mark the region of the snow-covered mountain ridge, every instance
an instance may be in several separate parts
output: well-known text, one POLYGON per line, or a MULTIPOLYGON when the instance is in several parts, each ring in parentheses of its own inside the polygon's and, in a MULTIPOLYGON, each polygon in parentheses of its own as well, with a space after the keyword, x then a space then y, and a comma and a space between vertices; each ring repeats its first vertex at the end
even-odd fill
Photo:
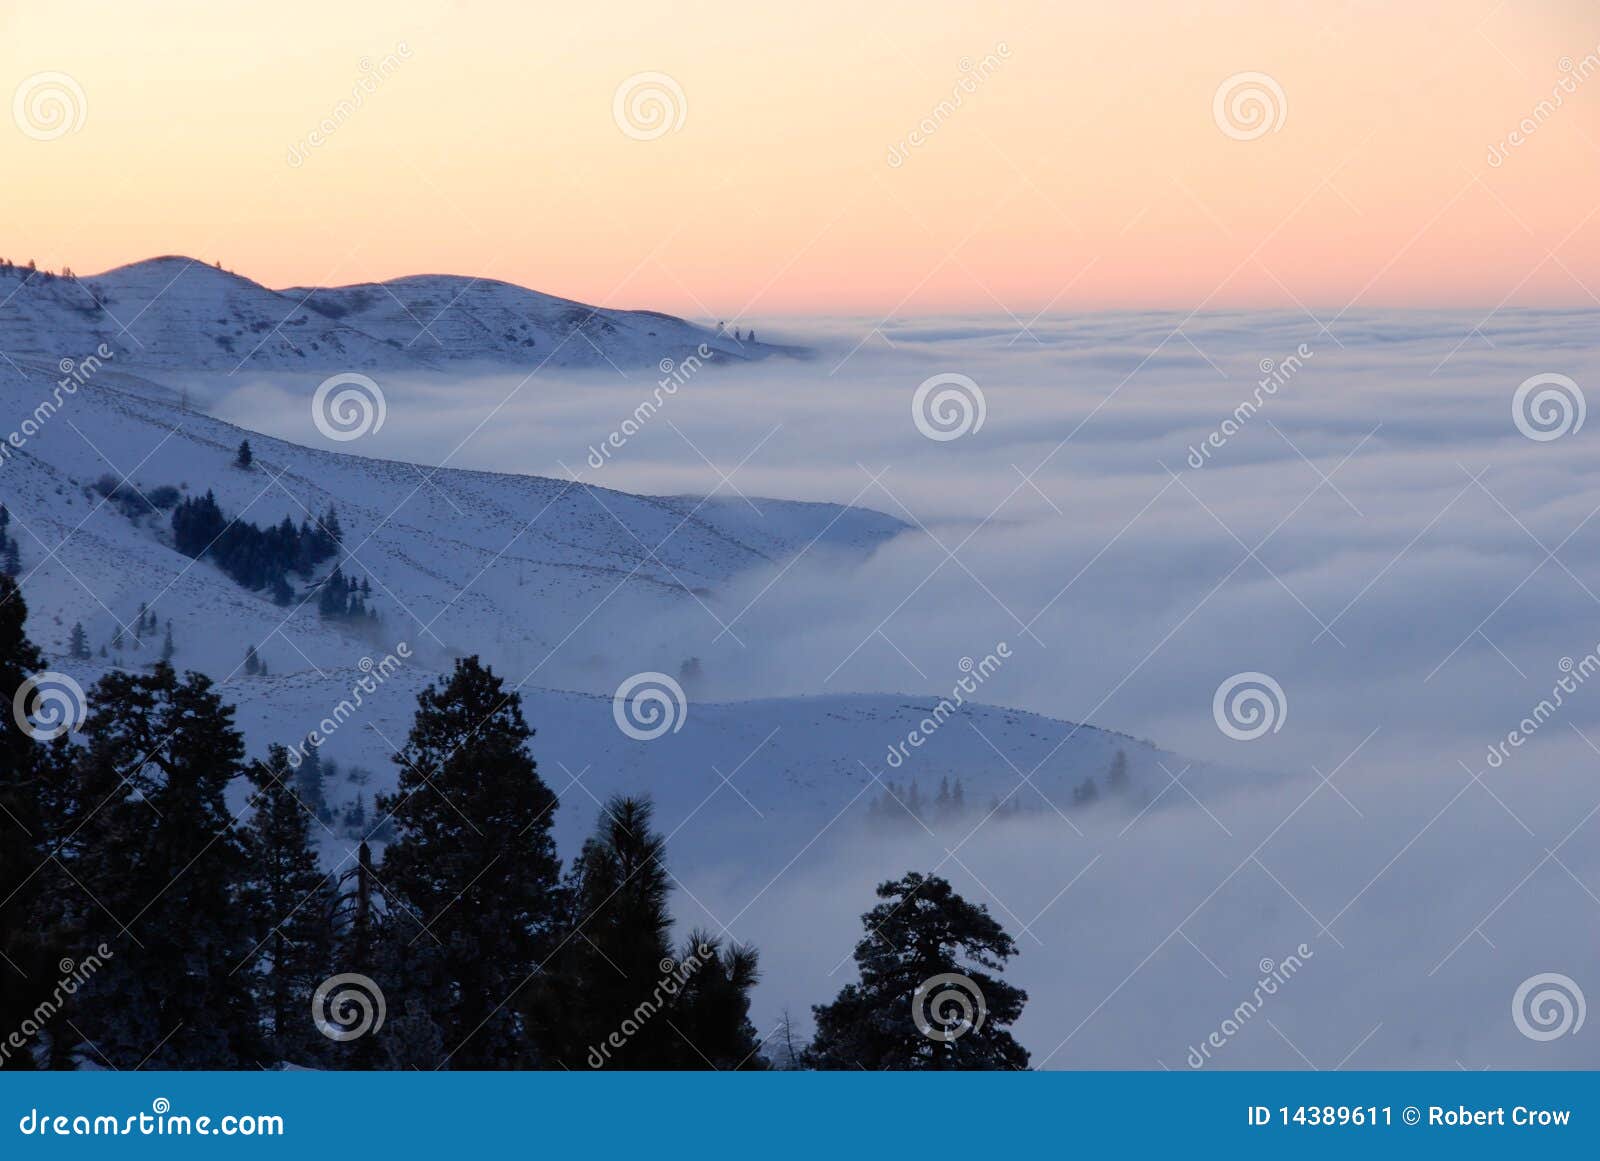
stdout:
POLYGON ((126 265, 94 276, 66 276, 0 264, 0 351, 19 363, 83 356, 105 342, 115 353, 119 365, 132 370, 177 372, 267 370, 375 371, 428 370, 469 365, 506 368, 634 368, 681 360, 705 348, 707 362, 744 362, 781 354, 802 355, 801 349, 756 342, 665 314, 594 307, 493 279, 424 274, 342 287, 301 287, 276 290, 190 257, 166 256, 126 265))

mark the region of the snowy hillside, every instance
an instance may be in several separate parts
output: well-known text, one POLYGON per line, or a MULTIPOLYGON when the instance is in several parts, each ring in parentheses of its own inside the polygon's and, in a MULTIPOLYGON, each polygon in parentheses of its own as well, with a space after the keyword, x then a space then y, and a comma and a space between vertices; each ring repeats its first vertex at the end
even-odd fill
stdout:
MULTIPOLYGON (((310 449, 252 435, 255 459, 247 470, 233 464, 245 432, 121 379, 108 367, 70 397, 0 466, 0 494, 11 510, 36 641, 54 653, 64 652, 72 623, 81 621, 97 651, 147 603, 163 621, 170 617, 187 664, 224 677, 254 643, 275 670, 338 665, 369 635, 319 619, 315 602, 283 608, 171 548, 170 511, 158 490, 176 488, 178 498, 213 492, 225 515, 264 527, 316 519, 334 505, 344 532, 345 574, 370 583, 384 638, 447 654, 481 651, 508 669, 536 670, 536 680, 580 684, 573 674, 614 654, 615 635, 647 619, 698 610, 707 595, 745 569, 783 559, 815 540, 813 551, 859 554, 904 529, 900 522, 869 510, 764 500, 760 527, 729 505, 639 496, 545 478, 419 467, 310 449), (107 475, 121 494, 107 501, 94 486, 107 475)), ((0 368, 0 401, 7 415, 29 416, 48 394, 54 377, 0 368)))
MULTIPOLYGON (((339 810, 393 783, 392 751, 404 738, 418 690, 459 656, 476 651, 524 690, 547 776, 569 807, 561 824, 568 837, 591 822, 596 799, 620 790, 650 791, 662 803, 663 815, 722 838, 705 849, 715 857, 738 849, 753 869, 792 851, 842 810, 864 817, 872 800, 887 794, 868 771, 932 798, 942 779, 961 779, 970 808, 986 810, 996 796, 1013 808, 1054 812, 1086 777, 1103 777, 1118 749, 1127 749, 1134 794, 1145 799, 1167 785, 1158 750, 1132 740, 1015 711, 972 706, 943 726, 940 741, 889 771, 884 754, 933 710, 927 696, 849 695, 715 703, 701 701, 697 660, 641 650, 641 626, 700 624, 708 641, 729 610, 718 591, 739 574, 806 554, 856 562, 907 527, 878 511, 759 499, 759 519, 744 501, 638 496, 558 480, 414 466, 305 448, 246 433, 107 366, 28 432, 0 468, 0 496, 8 508, 33 635, 55 668, 77 675, 86 688, 112 665, 148 665, 160 655, 170 622, 176 665, 209 673, 237 705, 253 751, 304 738, 348 696, 363 663, 403 651, 410 655, 325 746, 327 756, 372 770, 371 783, 332 795, 339 810), (240 585, 211 560, 193 560, 175 548, 170 508, 210 490, 225 515, 264 528, 316 519, 335 507, 343 535, 342 572, 369 585, 377 624, 322 616, 311 579, 297 579, 286 605, 240 585), (646 669, 681 676, 691 705, 682 729, 646 744, 624 735, 613 720, 611 690, 646 669), (1034 785, 1011 799, 1018 773, 1044 761, 1034 785), (90 657, 69 657, 71 633, 82 624, 90 657), (235 463, 239 442, 249 435, 254 455, 248 468, 235 463), (253 646, 268 673, 246 673, 245 656, 253 646), (147 605, 156 627, 138 627, 147 605)), ((55 376, 0 369, 0 403, 6 415, 32 414, 55 376)))
POLYGON ((192 258, 168 256, 135 263, 90 277, 61 277, 0 264, 0 350, 21 364, 33 359, 53 364, 64 354, 78 357, 107 343, 121 367, 151 371, 321 370, 325 371, 430 369, 465 364, 531 368, 642 368, 668 358, 678 362, 705 344, 713 360, 746 361, 796 349, 749 342, 665 314, 597 308, 490 279, 429 275, 345 287, 275 290, 192 258))

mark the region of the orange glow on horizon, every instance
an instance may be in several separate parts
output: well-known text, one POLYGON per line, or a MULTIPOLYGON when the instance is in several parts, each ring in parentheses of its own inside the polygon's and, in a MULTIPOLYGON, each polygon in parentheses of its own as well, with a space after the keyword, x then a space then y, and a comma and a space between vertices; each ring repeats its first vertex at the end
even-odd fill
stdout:
POLYGON ((0 8, 1 168, 6 209, 0 255, 85 273, 165 253, 188 253, 276 287, 349 283, 423 272, 487 275, 588 302, 719 318, 825 313, 1010 312, 1025 320, 1044 309, 1412 306, 1600 304, 1600 6, 1564 0, 1512 7, 1485 0, 1304 4, 1139 0, 1118 6, 1042 3, 756 6, 738 4, 562 6, 408 0, 238 7, 179 0, 158 7, 67 1, 0 8), (81 127, 58 136, 12 107, 32 77, 63 73, 82 90, 81 127), (1268 131, 1219 127, 1215 98, 1229 76, 1266 75, 1268 131), (641 73, 665 74, 665 127, 617 121, 618 85, 641 73))

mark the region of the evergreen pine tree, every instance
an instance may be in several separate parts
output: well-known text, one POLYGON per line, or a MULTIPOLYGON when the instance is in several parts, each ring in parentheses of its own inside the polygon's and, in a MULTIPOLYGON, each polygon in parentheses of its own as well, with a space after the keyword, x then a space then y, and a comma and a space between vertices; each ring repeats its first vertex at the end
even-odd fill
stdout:
POLYGON ((253 453, 249 442, 246 438, 239 445, 234 463, 235 467, 242 469, 249 469, 253 462, 253 453))
POLYGON ((421 925, 412 941, 433 941, 450 991, 429 1012, 442 1029, 451 1064, 458 1068, 508 1067, 518 1059, 519 1033, 513 996, 538 969, 548 947, 557 908, 559 863, 550 831, 558 800, 541 779, 526 744, 532 735, 522 716, 520 697, 475 656, 457 661, 449 680, 423 690, 406 744, 395 759, 400 768, 396 794, 379 799, 379 812, 392 815, 398 834, 383 858, 383 882, 405 902, 411 920, 421 925))
POLYGON ((1109 792, 1115 795, 1120 795, 1126 792, 1129 787, 1128 759, 1125 751, 1119 748, 1113 759, 1106 777, 1106 785, 1109 792))
POLYGON ((642 1002, 650 1000, 672 954, 667 900, 671 887, 664 861, 664 838, 652 829, 653 808, 649 800, 618 797, 605 803, 594 834, 585 842, 568 877, 566 895, 569 908, 559 950, 548 971, 531 989, 525 1011, 534 1044, 535 1063, 573 1068, 597 1067, 588 1057, 591 1049, 603 1045, 603 1066, 626 1069, 670 1067, 676 1055, 675 1033, 659 1015, 639 1022, 632 1019, 642 1002), (614 1032, 626 1039, 621 1047, 605 1044, 614 1032))
POLYGON ((1099 791, 1093 778, 1089 777, 1073 790, 1073 803, 1077 806, 1085 806, 1093 803, 1099 798, 1099 791))
POLYGON ((49 749, 24 730, 10 710, 24 683, 42 668, 42 658, 25 633, 26 608, 19 590, 11 580, 0 577, 0 695, 8 712, 0 715, 0 1026, 25 1041, 20 1049, 13 1043, 0 1061, 0 1069, 33 1069, 41 1031, 33 1017, 37 1004, 49 994, 58 975, 55 935, 62 918, 51 904, 51 893, 59 887, 54 867, 47 862, 54 830, 47 816, 47 786, 57 767, 49 749))
POLYGON ((164 663, 170 663, 175 654, 175 647, 172 630, 172 625, 170 619, 167 623, 165 633, 160 660, 164 663))
POLYGON ((84 926, 85 943, 114 945, 115 955, 75 998, 73 1024, 96 1055, 121 1068, 246 1068, 262 1059, 248 976, 238 969, 252 951, 248 915, 237 905, 247 870, 243 842, 225 801, 227 786, 242 773, 243 742, 233 722, 233 709, 220 700, 207 677, 192 672, 180 680, 170 666, 158 664, 152 674, 112 673, 99 682, 88 699, 92 711, 82 731, 88 743, 74 764, 72 792, 76 815, 67 856, 80 891, 64 903, 84 926))
POLYGON ((322 616, 339 618, 348 614, 348 593, 344 575, 340 567, 336 566, 321 587, 318 606, 322 616))
POLYGON ((301 801, 305 803, 320 817, 326 809, 325 779, 319 749, 309 744, 309 738, 304 748, 304 755, 299 765, 294 769, 293 782, 301 801))
POLYGON ((69 644, 69 656, 74 659, 79 660, 89 659, 91 655, 86 634, 81 622, 75 622, 70 633, 69 644))
POLYGON ((319 869, 312 841, 312 815, 291 784, 287 750, 273 745, 265 761, 257 761, 249 770, 254 811, 244 837, 249 872, 240 898, 249 915, 255 952, 245 967, 255 991, 257 1009, 262 1018, 269 1059, 310 1065, 322 1059, 329 1040, 316 1029, 306 1003, 319 984, 333 974, 332 920, 334 891, 328 875, 319 869))
POLYGON ((760 1053, 761 1040, 749 1017, 751 993, 759 979, 758 956, 754 948, 739 946, 722 947, 720 940, 707 933, 694 931, 680 954, 681 971, 688 971, 682 987, 669 1004, 670 1029, 678 1032, 675 1069, 757 1070, 771 1067, 760 1053))
POLYGON ((967 902, 942 878, 914 873, 878 886, 879 904, 862 917, 867 932, 853 951, 861 982, 846 985, 832 1003, 814 1007, 818 1032, 806 1056, 807 1064, 820 1069, 1026 1069, 1030 1057, 1006 1029, 1019 1017, 1027 995, 994 975, 1017 950, 1013 941, 983 906, 967 902), (956 1005, 957 993, 967 1001, 965 1010, 956 1005), (963 1011, 971 1017, 964 1023, 956 1016, 963 1011))
POLYGON ((261 663, 254 645, 248 645, 244 665, 244 670, 247 675, 255 676, 261 672, 261 663))

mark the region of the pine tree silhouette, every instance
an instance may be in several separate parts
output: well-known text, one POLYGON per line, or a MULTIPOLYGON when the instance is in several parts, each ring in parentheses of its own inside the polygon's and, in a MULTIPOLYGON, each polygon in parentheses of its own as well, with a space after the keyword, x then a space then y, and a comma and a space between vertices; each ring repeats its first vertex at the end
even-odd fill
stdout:
POLYGON ((379 813, 392 813, 397 836, 384 855, 383 882, 404 902, 415 941, 432 943, 448 988, 442 996, 428 996, 429 1014, 441 1027, 452 1068, 508 1067, 517 1061, 521 1044, 513 999, 547 955, 558 902, 559 861, 550 831, 558 801, 539 776, 526 744, 533 733, 524 722, 519 695, 474 656, 457 661, 449 679, 423 690, 406 744, 394 759, 400 768, 396 794, 379 799, 379 813))
MULTIPOLYGON (((0 884, 6 885, 0 900, 0 1025, 23 1040, 0 1060, 0 1069, 27 1070, 35 1067, 34 1053, 43 1042, 32 1016, 37 1005, 50 994, 59 973, 56 961, 67 945, 58 937, 67 921, 57 905, 63 877, 47 858, 65 827, 49 788, 59 781, 65 739, 47 747, 25 732, 14 713, 0 714, 0 884)), ((10 708, 25 681, 42 669, 42 656, 24 632, 27 610, 19 590, 11 580, 0 577, 0 696, 10 708)))
POLYGON ((861 982, 846 985, 832 1003, 814 1007, 818 1031, 804 1058, 810 1067, 833 1069, 1026 1069, 1030 1057, 1005 1028, 1016 1021, 1028 996, 994 975, 1016 951, 1015 943, 983 906, 967 902, 942 878, 913 872, 877 887, 881 903, 862 917, 866 934, 853 951, 861 982), (956 987, 966 998, 972 1018, 964 1025, 952 1020, 954 996, 943 993, 956 987), (960 977, 957 981, 934 982, 940 977, 960 977), (981 1004, 982 1023, 975 1018, 981 1004))
POLYGON ((323 1059, 330 1041, 315 1028, 306 1000, 333 971, 332 940, 333 885, 318 865, 312 839, 313 815, 293 787, 286 748, 273 745, 264 761, 255 762, 247 773, 255 789, 251 801, 254 811, 244 837, 248 869, 240 900, 248 911, 255 951, 242 970, 248 973, 262 1020, 269 1059, 311 1065, 323 1059))
POLYGON ((112 672, 91 691, 83 747, 73 767, 74 836, 64 852, 80 890, 63 900, 64 909, 82 928, 84 943, 115 945, 115 954, 75 998, 72 1025, 86 1042, 83 1051, 121 1068, 240 1068, 260 1062, 262 1053, 248 976, 237 968, 253 951, 248 915, 237 903, 247 878, 244 846, 225 799, 227 788, 242 773, 243 743, 227 707, 204 675, 190 673, 180 680, 170 666, 159 664, 151 674, 112 672), (138 916, 136 932, 123 928, 121 917, 138 916))
POLYGON ((1120 795, 1126 792, 1129 787, 1128 759, 1124 750, 1118 749, 1112 761, 1106 777, 1107 790, 1114 795, 1120 795))

